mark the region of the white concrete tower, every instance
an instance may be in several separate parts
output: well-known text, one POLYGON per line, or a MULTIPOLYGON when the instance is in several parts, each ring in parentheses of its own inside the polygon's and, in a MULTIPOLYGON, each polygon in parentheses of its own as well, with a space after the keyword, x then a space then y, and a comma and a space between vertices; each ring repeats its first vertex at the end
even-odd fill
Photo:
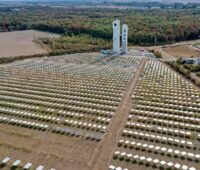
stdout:
POLYGON ((119 53, 120 51, 120 22, 117 18, 113 23, 113 51, 119 53))
POLYGON ((127 53, 128 51, 128 25, 124 24, 122 26, 122 51, 123 53, 127 53))

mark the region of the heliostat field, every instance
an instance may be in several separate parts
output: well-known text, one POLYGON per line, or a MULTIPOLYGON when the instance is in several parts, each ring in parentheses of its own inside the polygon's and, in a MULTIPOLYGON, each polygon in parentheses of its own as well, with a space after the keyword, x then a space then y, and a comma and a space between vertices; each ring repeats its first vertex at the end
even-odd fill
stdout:
POLYGON ((192 170, 199 169, 200 156, 199 152, 200 128, 200 93, 198 89, 162 63, 154 59, 136 55, 130 52, 129 54, 114 57, 98 57, 95 53, 70 55, 29 59, 18 61, 0 66, 0 158, 4 161, 1 168, 8 169, 15 167, 19 169, 35 169, 39 168, 60 170, 91 169, 129 170, 136 169, 173 169, 192 170))

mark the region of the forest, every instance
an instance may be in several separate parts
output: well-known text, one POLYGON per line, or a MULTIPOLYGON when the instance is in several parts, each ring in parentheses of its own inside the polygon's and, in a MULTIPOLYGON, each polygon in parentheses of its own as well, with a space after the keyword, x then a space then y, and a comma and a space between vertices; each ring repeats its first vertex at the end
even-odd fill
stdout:
POLYGON ((83 44, 97 47, 105 44, 107 48, 112 38, 112 30, 111 23, 115 18, 119 18, 122 23, 127 23, 129 26, 129 41, 130 45, 144 45, 142 46, 160 45, 183 41, 198 39, 200 36, 200 9, 172 9, 148 10, 116 9, 94 8, 83 8, 67 7, 63 8, 55 7, 48 7, 35 6, 31 7, 20 7, 17 9, 9 7, 7 8, 0 8, 0 32, 33 29, 62 34, 61 38, 58 40, 52 39, 40 40, 47 44, 53 49, 66 49, 70 46, 70 42, 74 45, 74 38, 76 41, 76 48, 83 46, 83 44))

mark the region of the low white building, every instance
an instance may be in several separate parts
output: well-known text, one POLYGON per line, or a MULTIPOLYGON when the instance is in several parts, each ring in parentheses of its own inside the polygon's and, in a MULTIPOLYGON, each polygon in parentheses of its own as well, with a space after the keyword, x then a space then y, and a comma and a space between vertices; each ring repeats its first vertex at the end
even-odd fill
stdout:
POLYGON ((193 64, 200 65, 200 58, 185 58, 184 60, 183 58, 183 63, 186 64, 193 64))

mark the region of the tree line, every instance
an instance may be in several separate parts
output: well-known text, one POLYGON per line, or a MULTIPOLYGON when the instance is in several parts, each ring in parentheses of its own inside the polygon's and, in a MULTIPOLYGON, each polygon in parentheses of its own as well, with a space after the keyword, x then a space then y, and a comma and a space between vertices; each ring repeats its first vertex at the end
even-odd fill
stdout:
POLYGON ((69 9, 41 7, 33 7, 28 9, 24 8, 17 12, 12 10, 8 12, 0 10, 0 31, 9 31, 33 29, 62 34, 66 36, 83 35, 85 34, 94 38, 98 38, 106 40, 112 40, 112 31, 111 22, 117 17, 124 23, 128 23, 129 27, 129 43, 135 45, 159 45, 183 41, 199 39, 200 35, 200 11, 196 9, 176 10, 177 9, 165 10, 149 10, 141 11, 113 9, 92 9, 69 9))

